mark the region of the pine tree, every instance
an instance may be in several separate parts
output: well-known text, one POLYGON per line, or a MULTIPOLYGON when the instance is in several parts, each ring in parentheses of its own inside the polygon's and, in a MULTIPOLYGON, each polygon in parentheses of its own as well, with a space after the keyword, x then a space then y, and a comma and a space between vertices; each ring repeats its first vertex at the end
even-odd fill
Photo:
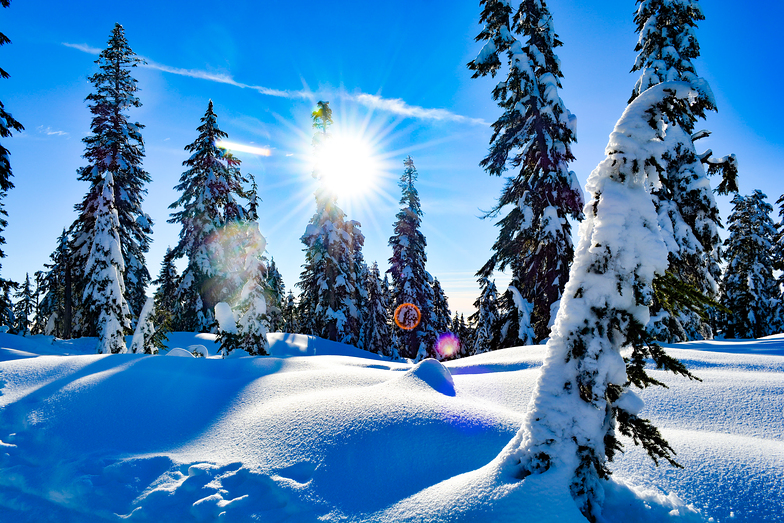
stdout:
MULTIPOLYGON (((337 204, 336 196, 324 186, 320 184, 315 193, 316 201, 316 212, 311 219, 301 240, 305 246, 305 263, 297 285, 302 291, 299 305, 300 327, 303 332, 334 341, 356 345, 359 341, 359 310, 355 301, 357 294, 357 267, 361 262, 361 249, 364 241, 359 222, 346 220, 345 214, 337 204)), ((313 144, 316 151, 327 146, 330 137, 329 128, 332 123, 332 113, 328 102, 319 102, 316 110, 312 113, 314 133, 313 144)), ((313 173, 314 178, 321 181, 321 175, 318 164, 313 173)))
MULTIPOLYGON (((10 162, 10 152, 0 143, 0 247, 5 243, 5 238, 1 235, 8 223, 6 218, 7 214, 2 201, 8 193, 14 186, 10 179, 13 175, 10 162)), ((22 132, 25 128, 7 112, 2 102, 0 102, 0 138, 6 139, 12 136, 12 131, 22 132)), ((10 295, 10 291, 13 287, 12 282, 0 277, 0 310, 10 309, 13 305, 5 297, 10 295)), ((4 34, 0 32, 0 46, 11 43, 10 39, 4 34)), ((0 67, 0 78, 6 79, 10 77, 9 73, 0 67)), ((1 0, 2 7, 9 7, 11 0, 1 0)), ((5 257, 4 251, 0 248, 0 259, 5 257)))
MULTIPOLYGON (((111 173, 114 183, 114 200, 119 220, 119 232, 124 265, 125 299, 135 320, 146 300, 145 289, 151 279, 144 259, 151 243, 152 220, 142 209, 143 198, 147 191, 144 186, 151 181, 149 174, 143 170, 144 144, 141 131, 145 126, 129 121, 127 110, 142 106, 136 94, 138 81, 131 76, 131 69, 144 62, 129 47, 122 25, 116 24, 105 48, 96 61, 100 71, 89 78, 95 90, 86 98, 92 117, 90 135, 83 139, 85 146, 84 158, 90 163, 78 170, 79 180, 88 182, 91 186, 83 201, 74 207, 79 216, 71 227, 73 241, 75 289, 80 295, 89 276, 85 266, 90 249, 88 242, 93 233, 95 197, 101 192, 95 188, 105 182, 106 173, 111 173)), ((97 319, 83 309, 80 317, 82 325, 78 326, 83 334, 95 333, 97 319)))
POLYGON ((70 305, 70 288, 69 268, 71 262, 69 244, 69 237, 67 231, 63 230, 62 234, 57 240, 57 248, 50 255, 50 263, 43 266, 48 270, 44 273, 41 289, 42 296, 40 306, 39 319, 43 334, 66 338, 66 322, 70 321, 66 316, 71 313, 68 309, 70 305))
POLYGON ((17 300, 13 308, 15 320, 13 328, 14 332, 23 336, 31 333, 31 327, 30 316, 34 313, 35 303, 35 299, 28 272, 26 276, 24 283, 20 285, 15 297, 17 300))
POLYGON ((447 298, 442 288, 438 279, 434 277, 433 288, 433 296, 434 296, 432 313, 433 321, 432 323, 435 330, 439 335, 443 333, 450 332, 451 324, 450 312, 447 298))
POLYGON ((268 327, 270 332, 280 332, 283 326, 283 303, 285 299, 285 287, 282 276, 278 270, 273 257, 266 270, 265 289, 265 299, 267 306, 267 311, 266 315, 268 322, 268 327))
POLYGON ((10 280, 7 280, 7 285, 1 288, 3 294, 0 297, 0 332, 12 332, 16 322, 13 308, 13 304, 11 296, 11 290, 17 288, 18 284, 10 280))
POLYGON ((240 317, 237 323, 237 346, 252 355, 268 355, 268 344, 266 336, 270 329, 267 302, 268 297, 277 295, 283 292, 283 285, 282 278, 275 267, 275 274, 270 274, 270 268, 265 265, 264 253, 266 241, 259 231, 257 222, 249 222, 248 235, 253 240, 246 242, 244 249, 247 257, 245 263, 247 278, 241 292, 238 302, 238 309, 240 317), (275 286, 274 290, 271 285, 275 286))
POLYGON ((121 249, 120 226, 117 206, 115 202, 115 189, 112 171, 105 171, 103 181, 95 186, 99 194, 90 200, 94 202, 94 208, 90 208, 92 225, 89 235, 85 240, 88 255, 84 271, 88 275, 81 298, 87 312, 93 317, 97 318, 96 329, 99 338, 98 352, 103 354, 127 352, 124 335, 131 327, 129 306, 125 298, 125 288, 123 276, 125 268, 121 249))
POLYGON ((418 193, 414 185, 419 175, 410 156, 404 160, 405 169, 398 184, 402 191, 400 203, 403 206, 396 216, 393 235, 388 241, 394 252, 389 260, 393 291, 392 310, 405 303, 412 303, 420 309, 421 317, 419 325, 413 329, 405 331, 396 328, 398 342, 397 349, 401 357, 419 360, 429 357, 438 358, 433 346, 438 335, 432 323, 433 299, 432 277, 426 270, 426 239, 419 229, 421 224, 422 212, 418 193))
POLYGON ((180 176, 180 183, 174 188, 181 192, 181 197, 169 207, 180 210, 171 214, 170 223, 179 223, 181 227, 178 244, 172 251, 176 258, 187 257, 188 263, 180 281, 176 296, 183 308, 181 328, 188 331, 209 331, 214 323, 213 307, 221 301, 232 301, 245 281, 240 264, 244 263, 244 254, 240 250, 241 259, 232 259, 232 248, 248 240, 247 211, 236 199, 247 197, 242 185, 246 180, 241 174, 239 168, 240 161, 218 145, 218 141, 229 136, 218 127, 217 119, 211 99, 206 112, 201 119, 198 138, 184 149, 192 155, 182 164, 189 168, 180 176))
POLYGON ((643 401, 630 389, 662 384, 645 372, 646 360, 652 360, 657 368, 692 377, 686 367, 649 339, 646 331, 655 277, 668 269, 668 249, 648 187, 656 186, 658 173, 666 171, 670 153, 681 141, 673 106, 685 103, 706 103, 704 95, 682 82, 668 82, 649 88, 629 105, 609 138, 608 155, 591 174, 586 187, 592 198, 586 208, 589 214, 580 227, 578 248, 547 349, 547 354, 523 428, 518 436, 519 449, 506 456, 519 465, 521 477, 555 468, 571 475, 570 489, 577 506, 590 521, 596 521, 604 497, 602 480, 611 474, 607 464, 623 449, 615 430, 641 444, 654 461, 664 460, 674 465, 674 451, 651 422, 638 416, 643 401), (631 355, 625 359, 620 351, 630 346, 631 355))
POLYGON ((34 298, 34 320, 31 329, 31 334, 43 334, 45 325, 42 321, 41 300, 43 294, 45 282, 45 273, 39 270, 34 273, 35 286, 35 290, 33 294, 34 298))
POLYGON ((392 341, 389 308, 387 294, 384 289, 377 263, 374 262, 368 272, 367 288, 368 292, 366 311, 366 317, 363 323, 362 337, 363 347, 367 351, 388 356, 392 356, 392 341))
POLYGON ((154 295, 154 322, 161 331, 183 331, 183 312, 182 307, 177 297, 177 293, 180 283, 180 279, 174 261, 174 252, 167 247, 158 277, 152 283, 158 287, 154 295))
POLYGON ((770 216, 773 207, 765 201, 766 195, 756 189, 750 196, 735 195, 732 201, 733 209, 728 221, 729 237, 724 243, 728 263, 721 283, 720 304, 728 310, 722 317, 721 325, 726 338, 758 338, 779 332, 781 326, 778 312, 781 306, 779 287, 773 275, 773 245, 776 235, 776 228, 770 216))
POLYGON ((498 306, 498 292, 494 281, 490 281, 484 277, 480 277, 479 282, 482 293, 473 305, 477 311, 469 320, 476 325, 476 333, 473 340, 473 346, 470 352, 472 354, 479 354, 500 348, 497 343, 501 336, 496 331, 500 326, 498 306))
POLYGON ((148 298, 140 314, 132 340, 130 352, 134 353, 149 354, 156 354, 162 349, 166 349, 166 342, 168 339, 165 330, 156 328, 155 321, 155 307, 154 298, 148 298))
MULTIPOLYGON (((666 241, 670 252, 670 270, 665 274, 657 277, 651 321, 648 328, 661 341, 676 341, 712 337, 712 331, 707 320, 707 312, 717 294, 720 269, 718 229, 721 225, 719 213, 703 164, 707 164, 709 173, 723 173, 718 191, 723 194, 737 190, 737 165, 734 154, 721 159, 712 158, 711 151, 697 154, 693 141, 711 134, 707 131, 693 132, 696 121, 705 117, 705 110, 715 110, 715 101, 706 80, 697 76, 693 62, 699 55, 700 49, 694 30, 698 21, 705 19, 696 0, 637 0, 638 8, 634 19, 639 37, 636 49, 638 55, 632 70, 641 72, 632 93, 630 103, 651 86, 670 81, 684 81, 701 94, 704 103, 693 105, 678 103, 671 108, 675 113, 674 123, 681 135, 672 149, 666 153, 666 170, 659 174, 658 183, 652 187, 652 196, 658 212, 660 225, 667 233, 666 241)), ((671 139, 675 140, 675 130, 670 130, 671 139)))
POLYGON ((282 319, 283 321, 281 331, 285 333, 299 333, 300 331, 298 316, 298 307, 294 296, 291 289, 286 297, 282 311, 282 319))
POLYGON ((517 174, 509 177, 496 204, 486 217, 497 217, 505 212, 496 225, 501 228, 489 261, 477 272, 477 276, 490 278, 495 270, 511 269, 512 281, 499 304, 505 338, 493 342, 502 347, 541 341, 549 335, 552 311, 561 297, 574 251, 568 218, 582 220, 583 196, 575 175, 567 166, 572 159, 571 143, 575 141, 574 118, 564 105, 558 93, 562 76, 555 48, 562 45, 554 31, 552 17, 544 0, 524 0, 510 22, 511 8, 506 1, 482 0, 484 7, 479 21, 486 25, 476 39, 485 43, 477 58, 468 64, 475 77, 490 75, 494 77, 501 67, 503 53, 508 64, 508 77, 493 89, 493 98, 505 112, 494 124, 488 156, 479 164, 491 175, 500 176, 508 169, 518 170, 517 174), (526 336, 532 330, 533 340, 526 336))

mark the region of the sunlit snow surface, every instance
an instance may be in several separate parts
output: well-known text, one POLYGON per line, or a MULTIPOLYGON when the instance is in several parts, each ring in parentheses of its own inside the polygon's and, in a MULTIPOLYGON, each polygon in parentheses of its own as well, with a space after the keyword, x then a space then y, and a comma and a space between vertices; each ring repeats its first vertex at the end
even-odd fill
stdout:
MULTIPOLYGON (((543 347, 513 348, 442 364, 430 359, 416 365, 391 362, 351 347, 300 335, 269 334, 271 357, 194 358, 189 355, 199 345, 212 355, 218 352, 212 335, 175 333, 169 339, 184 357, 128 355, 93 355, 95 339, 66 341, 0 335, 0 521, 39 522, 141 521, 156 522, 203 521, 336 521, 425 522, 448 521, 581 521, 562 478, 546 474, 518 481, 494 459, 516 434, 523 419, 543 355, 543 347)), ((653 419, 678 453, 685 470, 653 466, 643 452, 627 442, 628 452, 614 463, 616 483, 608 484, 604 521, 713 521, 722 522, 784 521, 784 336, 760 340, 703 342, 673 346, 672 354, 682 359, 704 382, 698 383, 652 371, 671 388, 644 391, 646 406, 641 414, 653 419)))

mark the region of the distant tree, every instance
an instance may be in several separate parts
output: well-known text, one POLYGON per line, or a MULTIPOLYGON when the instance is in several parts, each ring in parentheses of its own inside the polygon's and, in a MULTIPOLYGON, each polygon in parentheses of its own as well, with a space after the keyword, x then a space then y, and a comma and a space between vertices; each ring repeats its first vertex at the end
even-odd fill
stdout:
POLYGON ((50 255, 50 263, 44 265, 46 271, 43 275, 41 286, 41 298, 38 317, 43 334, 66 338, 66 323, 68 319, 70 303, 70 281, 68 276, 70 263, 69 235, 64 229, 57 241, 57 247, 50 255))
POLYGON ((162 349, 166 349, 166 342, 168 338, 165 330, 156 328, 155 321, 156 314, 155 309, 154 298, 148 298, 140 314, 132 340, 130 352, 134 353, 151 354, 156 354, 162 349))
POLYGON ((299 333, 300 331, 298 317, 298 310, 295 298, 291 290, 290 290, 284 301, 282 311, 282 324, 281 331, 287 333, 299 333))
POLYGON ((668 273, 658 276, 654 284, 654 300, 649 330, 657 339, 670 342, 713 337, 708 316, 717 295, 720 274, 719 239, 718 230, 721 225, 719 213, 704 166, 708 165, 708 174, 722 173, 722 180, 718 187, 720 194, 737 191, 737 163, 733 155, 718 159, 711 156, 711 150, 698 155, 693 141, 711 134, 704 130, 694 133, 696 120, 705 118, 705 110, 715 110, 715 101, 706 80, 697 76, 693 62, 699 55, 700 49, 694 29, 704 16, 696 0, 637 0, 638 7, 634 19, 639 37, 636 49, 638 55, 632 70, 641 72, 630 97, 630 103, 652 86, 669 81, 684 81, 701 94, 702 103, 697 104, 677 103, 672 106, 674 128, 669 133, 674 144, 666 153, 666 169, 658 174, 651 191, 662 229, 666 232, 670 261, 668 273))
MULTIPOLYGON (((114 200, 119 222, 118 231, 123 259, 123 278, 125 282, 125 299, 134 322, 146 300, 145 289, 151 279, 144 259, 151 242, 152 220, 142 209, 143 198, 147 191, 145 186, 152 178, 143 170, 144 144, 141 131, 145 126, 130 121, 127 112, 132 107, 137 108, 142 105, 137 95, 137 80, 131 76, 131 69, 144 62, 130 49, 122 25, 116 24, 105 48, 96 61, 100 70, 89 78, 95 90, 86 98, 92 116, 91 134, 83 139, 85 146, 84 158, 88 161, 88 165, 78 170, 79 180, 88 182, 90 187, 83 201, 75 206, 78 216, 71 229, 75 291, 81 295, 90 276, 86 270, 90 247, 88 243, 93 234, 95 198, 100 192, 97 187, 105 183, 106 173, 111 173, 115 193, 114 200)), ((77 327, 82 334, 95 334, 98 318, 90 315, 90 308, 82 308, 77 327)))
POLYGON ((504 112, 494 124, 488 156, 479 163, 490 175, 501 176, 508 168, 518 172, 509 177, 495 206, 484 216, 494 218, 504 213, 497 223, 500 229, 491 257, 477 273, 479 277, 490 278, 496 270, 511 269, 512 279, 509 288, 499 301, 499 313, 506 337, 492 343, 501 347, 539 342, 549 335, 552 314, 562 294, 574 252, 569 219, 582 220, 583 195, 575 174, 567 168, 573 157, 570 144, 575 141, 575 120, 559 96, 561 68, 554 49, 562 45, 554 31, 552 16, 543 0, 523 0, 514 16, 508 1, 484 0, 480 21, 486 25, 476 39, 485 43, 477 58, 468 64, 475 77, 497 74, 504 62, 508 64, 508 76, 493 89, 493 97, 504 112), (526 337, 532 330, 533 340, 526 337))
MULTIPOLYGON (((14 186, 10 179, 13 175, 10 163, 10 152, 0 143, 0 247, 5 243, 5 238, 1 235, 8 223, 6 219, 7 212, 2 201, 8 193, 14 186)), ((12 136, 12 131, 22 132, 25 128, 7 112, 2 102, 0 102, 0 138, 8 138, 12 136)), ((5 297, 9 295, 13 283, 0 277, 0 310, 6 310, 13 306, 10 301, 6 301, 5 297)), ((10 39, 4 34, 0 32, 0 46, 11 43, 10 39)), ((6 79, 10 77, 9 73, 0 67, 0 78, 6 79)), ((2 7, 9 7, 11 0, 1 0, 2 7)), ((4 251, 0 248, 0 259, 5 257, 4 251)))
POLYGON ((433 286, 433 297, 434 295, 432 314, 433 319, 432 323, 435 330, 439 334, 450 332, 451 322, 450 314, 451 314, 448 303, 448 299, 443 290, 438 279, 434 277, 433 286))
POLYGON ((92 205, 84 210, 90 213, 92 226, 85 242, 88 254, 84 271, 87 277, 81 299, 85 309, 91 316, 96 318, 96 330, 99 338, 98 345, 98 352, 103 354, 128 352, 124 336, 131 329, 130 310, 125 297, 125 286, 123 276, 125 268, 121 249, 120 226, 117 207, 115 203, 115 191, 113 177, 111 171, 105 171, 103 182, 94 187, 98 194, 90 200, 92 205))
POLYGON ((11 296, 11 290, 18 288, 18 283, 8 280, 8 285, 1 289, 3 294, 0 298, 0 325, 2 328, 0 332, 13 332, 13 329, 16 322, 13 307, 13 302, 11 296))
POLYGON ((389 311, 388 296, 384 289, 377 263, 375 261, 369 270, 367 286, 368 294, 366 312, 362 333, 363 347, 367 351, 388 356, 392 356, 392 345, 391 324, 389 311))
POLYGON ((239 319, 237 323, 237 333, 238 337, 237 346, 252 355, 268 355, 268 342, 266 336, 270 329, 267 302, 268 296, 277 299, 278 293, 283 291, 282 278, 275 267, 275 275, 271 275, 263 256, 266 245, 266 241, 259 231, 258 226, 255 222, 251 222, 248 233, 253 239, 246 244, 245 251, 247 256, 245 264, 248 276, 242 289, 238 303, 239 319), (273 289, 269 286, 273 285, 277 288, 273 289))
POLYGON ((248 240, 248 211, 236 200, 247 196, 242 184, 247 181, 241 174, 239 168, 240 161, 225 149, 217 145, 218 141, 229 136, 218 127, 217 118, 211 100, 198 128, 199 135, 196 140, 184 148, 192 155, 182 163, 188 168, 180 177, 180 183, 174 188, 181 192, 181 197, 169 207, 180 210, 172 213, 168 222, 182 225, 178 244, 173 250, 174 258, 187 257, 187 266, 181 277, 176 296, 183 308, 181 326, 184 330, 209 331, 214 323, 213 309, 218 302, 234 300, 246 277, 242 265, 246 257, 238 247, 248 240), (239 253, 239 259, 232 258, 233 252, 239 253))
MULTIPOLYGON (((302 290, 299 306, 300 328, 303 332, 326 339, 354 345, 358 345, 359 325, 359 310, 355 301, 357 296, 357 264, 361 257, 361 248, 364 242, 359 222, 347 220, 345 214, 337 204, 336 196, 321 183, 315 192, 316 202, 316 212, 311 219, 301 240, 305 247, 305 262, 297 286, 302 290)), ((313 144, 316 151, 326 146, 330 138, 329 128, 332 123, 332 112, 327 101, 317 103, 317 109, 312 113, 314 133, 313 144)), ((321 182, 322 175, 317 165, 312 175, 321 182)))
POLYGON ((34 273, 35 289, 33 293, 34 299, 34 320, 31 329, 31 334, 43 334, 45 325, 42 321, 41 304, 41 300, 43 293, 45 278, 45 273, 39 270, 34 273))
POLYGON ((520 478, 554 469, 569 475, 571 495, 585 517, 596 522, 604 496, 602 480, 610 474, 608 464, 622 448, 616 430, 642 446, 655 463, 662 459, 676 466, 673 449, 650 421, 638 416, 643 402, 631 389, 663 384, 645 372, 646 361, 651 360, 657 368, 692 377, 687 368, 650 340, 645 327, 653 297, 653 279, 668 270, 668 249, 648 187, 656 184, 656 174, 667 170, 668 153, 681 142, 672 107, 682 103, 704 103, 703 94, 682 82, 667 82, 649 88, 629 105, 610 136, 607 156, 591 174, 586 187, 592 197, 586 208, 588 215, 579 230, 580 241, 552 334, 547 344, 547 354, 521 434, 520 449, 508 456, 518 463, 520 478), (627 348, 631 352, 625 357, 620 353, 627 348))
POLYGON ((174 261, 174 252, 167 247, 158 277, 152 283, 158 286, 154 295, 154 322, 158 329, 166 332, 184 330, 183 310, 177 296, 180 280, 174 261))
POLYGON ((721 325, 725 338, 758 338, 779 332, 781 328, 779 313, 781 293, 773 274, 774 261, 772 251, 776 235, 776 228, 770 216, 773 207, 765 201, 766 195, 756 189, 750 196, 735 195, 732 201, 733 209, 728 222, 730 235, 724 243, 726 256, 728 261, 720 288, 720 303, 728 310, 722 317, 721 325))
POLYGON ((16 301, 13 308, 15 320, 13 328, 14 332, 23 336, 31 333, 31 324, 30 317, 33 315, 35 307, 35 298, 28 272, 24 282, 19 287, 15 295, 16 301))
POLYGON ((394 252, 389 260, 390 267, 388 271, 392 278, 393 295, 392 310, 405 303, 412 303, 420 309, 421 317, 419 325, 411 330, 396 330, 398 344, 397 349, 401 357, 419 360, 429 357, 438 358, 433 346, 437 336, 437 332, 432 324, 432 316, 434 295, 432 285, 433 279, 426 269, 426 240, 420 229, 422 214, 420 201, 415 185, 418 174, 410 155, 404 161, 405 170, 398 184, 402 191, 401 210, 397 213, 393 236, 388 241, 394 252))
POLYGON ((499 327, 500 323, 498 307, 498 292, 494 281, 490 281, 484 277, 480 277, 479 282, 482 293, 473 305, 477 311, 469 320, 476 325, 476 330, 470 354, 479 354, 500 348, 498 341, 501 336, 496 331, 499 327))
POLYGON ((273 257, 266 268, 266 276, 264 285, 265 291, 266 311, 266 316, 268 323, 269 332, 280 332, 284 324, 283 311, 285 298, 285 286, 282 276, 278 270, 273 257))

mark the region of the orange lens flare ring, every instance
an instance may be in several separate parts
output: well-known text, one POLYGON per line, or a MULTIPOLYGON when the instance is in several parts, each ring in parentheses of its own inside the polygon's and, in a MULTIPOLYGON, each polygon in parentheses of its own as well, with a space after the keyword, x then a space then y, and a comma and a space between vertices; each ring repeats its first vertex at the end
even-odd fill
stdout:
POLYGON ((411 303, 403 303, 397 307, 394 313, 394 321, 398 327, 404 330, 412 330, 418 326, 421 320, 421 313, 419 308, 415 305, 411 303))

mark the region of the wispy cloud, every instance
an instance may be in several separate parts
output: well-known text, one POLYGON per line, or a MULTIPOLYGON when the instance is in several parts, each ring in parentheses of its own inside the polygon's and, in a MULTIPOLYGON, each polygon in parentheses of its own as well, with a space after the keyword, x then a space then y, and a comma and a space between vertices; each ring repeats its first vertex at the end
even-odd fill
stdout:
POLYGON ((67 136, 70 134, 64 131, 58 130, 54 130, 50 127, 38 126, 36 129, 38 133, 45 134, 51 136, 67 136))
MULTIPOLYGON (((399 98, 384 98, 380 96, 363 93, 351 93, 344 90, 317 92, 306 90, 283 90, 239 82, 229 75, 194 69, 189 69, 174 67, 158 63, 152 60, 145 59, 144 67, 161 71, 166 73, 230 85, 240 88, 254 90, 264 95, 290 99, 300 99, 313 100, 321 96, 336 96, 343 100, 354 102, 369 108, 403 116, 423 120, 447 121, 477 125, 488 126, 487 122, 482 119, 466 117, 441 108, 427 108, 411 105, 399 98)), ((99 54, 101 50, 82 44, 63 43, 63 45, 91 54, 99 54)))
POLYGON ((85 44, 79 44, 69 43, 63 42, 62 45, 71 48, 90 54, 99 55, 102 49, 92 47, 85 44))

